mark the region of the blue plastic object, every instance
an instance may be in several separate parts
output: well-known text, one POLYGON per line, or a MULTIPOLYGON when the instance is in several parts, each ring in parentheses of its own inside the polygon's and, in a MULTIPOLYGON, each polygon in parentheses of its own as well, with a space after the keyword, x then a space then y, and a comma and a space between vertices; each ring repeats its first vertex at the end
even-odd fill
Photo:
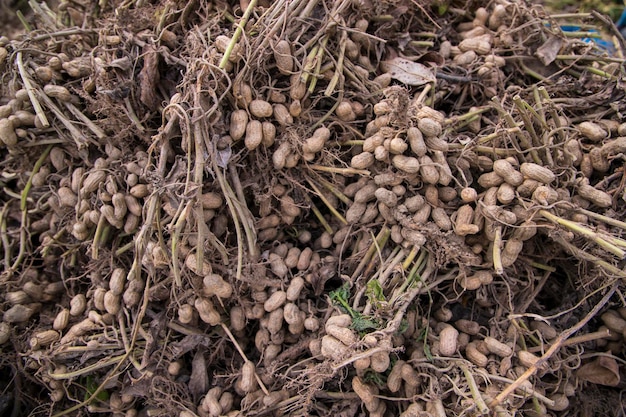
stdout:
POLYGON ((622 36, 626 39, 626 10, 625 8, 620 17, 616 23, 617 28, 620 32, 622 36))
MULTIPOLYGON (((586 37, 581 39, 582 41, 588 43, 593 43, 601 49, 612 55, 615 53, 615 48, 612 42, 603 39, 599 37, 586 37)), ((577 32, 581 31, 581 27, 574 25, 563 25, 559 28, 564 32, 577 32)), ((600 37, 600 32, 595 29, 587 29, 586 31, 587 33, 598 34, 600 37)), ((622 16, 626 24, 626 10, 622 15, 622 16)), ((620 17, 620 22, 622 19, 620 17)))
POLYGON ((626 27, 626 10, 625 8, 620 17, 616 23, 617 28, 621 30, 620 31, 626 27))

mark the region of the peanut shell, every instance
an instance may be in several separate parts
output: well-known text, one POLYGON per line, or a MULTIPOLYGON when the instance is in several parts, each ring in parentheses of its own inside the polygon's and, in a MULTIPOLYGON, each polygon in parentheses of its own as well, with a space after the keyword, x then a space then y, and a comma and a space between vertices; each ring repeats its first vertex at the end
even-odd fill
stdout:
POLYGON ((555 180, 556 176, 550 169, 534 163, 525 162, 521 164, 520 169, 521 173, 526 177, 540 182, 544 184, 549 184, 555 180))
POLYGON ((247 149, 251 151, 255 149, 260 146, 263 140, 263 126, 261 122, 257 120, 252 120, 248 122, 246 127, 245 136, 244 142, 247 149))
POLYGON ((294 66, 293 56, 292 56, 290 44, 288 41, 283 39, 274 45, 273 53, 277 68, 281 74, 285 75, 289 75, 293 72, 294 66))
POLYGON ((251 101, 248 106, 250 113, 254 116, 260 118, 264 118, 271 117, 273 113, 273 109, 271 104, 264 100, 257 99, 251 101))
POLYGON ((457 341, 459 333, 453 326, 449 325, 445 325, 443 329, 439 333, 439 349, 440 355, 445 356, 451 356, 455 354, 457 349, 457 341))

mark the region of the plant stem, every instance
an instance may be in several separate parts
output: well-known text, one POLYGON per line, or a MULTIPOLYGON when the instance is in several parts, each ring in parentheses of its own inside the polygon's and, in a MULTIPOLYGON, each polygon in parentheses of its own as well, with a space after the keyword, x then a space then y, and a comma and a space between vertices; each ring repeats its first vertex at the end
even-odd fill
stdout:
POLYGON ((460 362, 459 366, 463 372, 470 389, 471 394, 478 409, 479 415, 486 415, 489 413, 489 409, 483 398, 475 381, 471 372, 464 362, 460 362))
POLYGON ((584 226, 569 220, 563 219, 545 210, 540 210, 539 213, 540 214, 547 219, 553 222, 563 226, 570 230, 581 234, 594 242, 607 251, 622 259, 626 256, 626 252, 615 245, 602 238, 600 235, 584 226))
POLYGON ((251 0, 236 28, 235 32, 232 37, 225 51, 221 61, 220 60, 219 68, 223 70, 226 66, 234 47, 239 40, 251 14, 257 4, 257 0, 251 0))
POLYGON ((347 225, 348 223, 344 216, 343 216, 332 206, 328 200, 313 182, 308 178, 307 181, 313 190, 322 201, 326 205, 329 210, 342 224, 347 225))
POLYGON ((16 56, 16 61, 18 68, 19 73, 25 88, 28 94, 30 101, 37 116, 43 127, 49 127, 50 124, 40 103, 37 98, 35 94, 35 90, 31 82, 30 77, 26 71, 24 67, 22 53, 23 52, 19 51, 16 56))
POLYGON ((553 354, 562 347, 563 343, 572 335, 582 328, 586 324, 602 309, 616 291, 618 283, 614 283, 610 289, 600 301, 585 317, 576 324, 562 333, 555 341, 545 354, 541 356, 537 362, 528 368, 515 382, 511 384, 493 399, 488 405, 492 408, 501 403, 525 381, 537 371, 540 367, 544 365, 553 354))
POLYGON ((34 175, 38 173, 39 170, 42 166, 45 160, 49 154, 53 146, 52 144, 47 146, 43 153, 40 156, 34 164, 33 169, 21 194, 20 207, 21 212, 27 210, 27 201, 28 195, 32 186, 32 182, 34 175))
POLYGON ((495 237, 493 243, 492 255, 495 274, 502 275, 504 272, 501 255, 502 237, 502 226, 497 226, 495 230, 495 237))

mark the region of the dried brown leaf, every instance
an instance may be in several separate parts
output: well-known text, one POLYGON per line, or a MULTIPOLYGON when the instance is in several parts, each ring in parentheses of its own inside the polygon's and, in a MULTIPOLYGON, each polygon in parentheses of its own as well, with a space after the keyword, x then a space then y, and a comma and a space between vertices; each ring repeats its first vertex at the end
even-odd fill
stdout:
POLYGON ((541 61, 546 66, 552 63, 555 59, 561 49, 563 42, 559 37, 552 36, 538 48, 535 54, 541 61))
POLYGON ((140 87, 140 101, 152 111, 158 110, 159 102, 157 95, 157 87, 160 81, 160 75, 158 70, 159 60, 159 54, 153 46, 146 46, 143 57, 143 67, 139 75, 140 87))
POLYGON ((616 360, 610 357, 601 356, 595 360, 582 366, 577 373, 578 378, 584 381, 607 386, 616 386, 619 384, 620 380, 619 366, 616 360))
POLYGON ((208 377, 206 361, 203 353, 205 349, 200 349, 196 352, 192 362, 192 371, 188 385, 190 393, 196 398, 198 398, 208 390, 209 379, 208 377))
POLYGON ((382 70, 390 74, 392 78, 408 85, 418 86, 432 82, 436 80, 434 73, 427 67, 422 64, 398 57, 391 60, 381 62, 381 66, 382 70))

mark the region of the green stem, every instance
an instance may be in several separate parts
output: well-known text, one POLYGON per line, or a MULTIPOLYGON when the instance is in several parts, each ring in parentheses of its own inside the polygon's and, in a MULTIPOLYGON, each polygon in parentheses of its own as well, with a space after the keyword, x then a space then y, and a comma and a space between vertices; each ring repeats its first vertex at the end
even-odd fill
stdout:
POLYGON ((234 48, 242 34, 245 26, 247 23, 249 18, 257 3, 257 0, 251 0, 242 17, 228 45, 220 62, 219 66, 220 70, 225 68, 234 48))
POLYGON ((124 359, 128 355, 125 354, 117 356, 111 357, 106 359, 87 366, 82 367, 74 371, 63 373, 49 373, 48 376, 55 380, 65 380, 75 378, 84 375, 89 374, 98 370, 118 363, 124 359))
POLYGON ((315 70, 308 89, 309 92, 312 93, 314 92, 317 82, 320 76, 320 71, 323 60, 324 53, 326 52, 326 45, 328 40, 328 36, 324 36, 321 40, 321 42, 316 54, 314 64, 315 62, 315 70))
POLYGON ((622 259, 626 256, 626 252, 601 237, 595 232, 577 223, 554 215, 545 210, 540 210, 539 213, 540 214, 547 219, 555 223, 563 226, 570 230, 580 234, 591 240, 607 251, 622 259))
POLYGON ((97 224, 92 243, 92 251, 91 255, 93 259, 98 259, 99 255, 99 248, 102 234, 106 224, 106 219, 104 214, 100 213, 99 219, 97 224))
POLYGON ((524 135, 524 132, 520 131, 518 124, 514 120, 512 116, 506 111, 504 109, 497 97, 493 97, 492 101, 494 105, 501 117, 503 117, 509 126, 509 128, 519 128, 515 132, 520 144, 526 151, 530 150, 530 154, 534 162, 540 165, 543 164, 536 150, 524 135))
POLYGON ((332 214, 342 223, 346 226, 348 224, 347 220, 332 206, 328 200, 312 181, 308 178, 307 181, 313 190, 327 207, 332 214))
POLYGON ((8 203, 3 206, 2 212, 0 212, 0 231, 3 251, 4 253, 4 263, 5 267, 10 265, 11 255, 11 246, 8 239, 7 228, 7 224, 6 220, 8 211, 8 203))
POLYGON ((351 205, 353 202, 344 194, 340 191, 331 183, 323 178, 322 179, 321 177, 317 179, 322 185, 325 188, 335 195, 338 199, 347 205, 351 205))
POLYGON ((333 230, 329 223, 326 220, 321 212, 315 205, 308 195, 305 194, 304 196, 311 208, 311 209, 316 217, 320 222, 320 223, 327 233, 331 234, 332 235, 333 234, 333 230))
POLYGON ((602 215, 582 208, 578 208, 577 211, 588 216, 589 217, 600 221, 607 224, 626 230, 626 223, 619 220, 602 215))
POLYGON ((468 367, 467 367, 465 363, 461 362, 460 361, 459 366, 463 372, 470 389, 471 394, 478 409, 479 415, 487 415, 490 411, 481 394, 474 378, 468 367))
POLYGON ((52 149, 53 145, 49 145, 40 156, 33 166, 33 169, 21 194, 20 209, 22 211, 26 211, 27 207, 27 201, 28 195, 32 186, 32 181, 34 176, 39 170, 42 166, 45 160, 52 149))
POLYGON ((586 66, 585 69, 595 75, 597 75, 601 77, 606 78, 612 81, 616 81, 619 79, 618 78, 602 70, 590 66, 586 66))
POLYGON ((578 61, 578 60, 583 61, 606 62, 616 62, 622 64, 626 61, 626 59, 619 58, 613 57, 597 57, 592 56, 568 55, 557 55, 555 59, 560 60, 569 61, 573 60, 578 61))

